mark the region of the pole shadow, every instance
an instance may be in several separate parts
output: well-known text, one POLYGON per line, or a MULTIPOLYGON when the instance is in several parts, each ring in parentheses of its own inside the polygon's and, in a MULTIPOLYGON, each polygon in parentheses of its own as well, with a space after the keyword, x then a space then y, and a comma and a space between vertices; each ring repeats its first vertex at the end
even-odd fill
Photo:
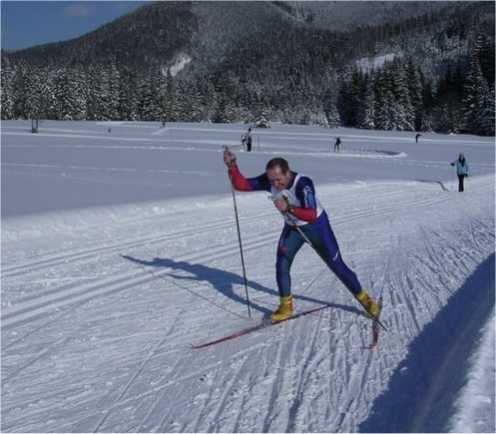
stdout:
MULTIPOLYGON (((243 277, 235 273, 212 267, 200 264, 194 264, 184 261, 176 261, 172 259, 155 257, 153 260, 145 260, 133 257, 129 255, 119 255, 123 258, 130 261, 147 267, 168 268, 172 270, 177 270, 184 271, 191 274, 191 276, 183 276, 171 272, 165 274, 175 280, 186 281, 207 282, 214 288, 225 296, 234 301, 241 304, 246 305, 247 303, 246 299, 239 295, 234 290, 234 286, 244 286, 244 281, 243 277)), ((293 299, 299 300, 327 306, 364 316, 363 312, 356 307, 333 303, 304 295, 300 295, 293 293, 293 299)), ((261 293, 268 294, 279 297, 278 291, 267 287, 247 278, 247 286, 252 289, 261 293)), ((250 307, 268 316, 272 313, 271 309, 256 303, 250 300, 250 307)))
POLYGON ((447 188, 446 188, 442 181, 431 180, 417 179, 415 181, 422 183, 428 183, 435 184, 439 184, 442 190, 445 191, 451 191, 447 188))

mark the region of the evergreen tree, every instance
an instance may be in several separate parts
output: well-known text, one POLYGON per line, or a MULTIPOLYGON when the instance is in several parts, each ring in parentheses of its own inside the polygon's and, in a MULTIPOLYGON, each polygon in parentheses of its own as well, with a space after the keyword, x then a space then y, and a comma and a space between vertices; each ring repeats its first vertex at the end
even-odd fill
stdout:
POLYGON ((46 116, 43 98, 46 93, 46 82, 41 75, 40 69, 35 67, 30 67, 27 72, 25 85, 26 99, 26 116, 30 119, 36 119, 45 118, 46 116))
POLYGON ((89 66, 86 72, 86 76, 87 78, 86 82, 87 96, 87 104, 86 108, 88 120, 96 120, 100 119, 99 115, 100 75, 99 67, 89 66))
POLYGON ((468 73, 466 79, 464 88, 463 113, 464 131, 478 134, 480 127, 480 115, 482 108, 484 93, 489 90, 482 73, 478 57, 474 55, 471 59, 468 73))
POLYGON ((1 119, 14 119, 14 88, 15 70, 9 65, 4 65, 1 70, 1 119))
POLYGON ((495 77, 495 52, 494 33, 492 39, 483 33, 479 33, 472 49, 472 53, 477 59, 481 67, 481 71, 484 78, 488 84, 494 83, 495 77))
POLYGON ((87 101, 88 97, 86 83, 87 81, 85 72, 80 68, 71 68, 69 71, 69 94, 72 101, 72 111, 71 118, 77 120, 87 120, 87 101))
POLYGON ((369 129, 373 129, 376 127, 375 122, 375 108, 376 102, 374 88, 374 79, 370 78, 367 82, 364 96, 363 107, 363 113, 360 122, 360 128, 369 129))
POLYGON ((116 120, 121 119, 120 106, 120 90, 121 88, 120 83, 121 79, 120 74, 115 62, 110 65, 109 78, 108 110, 107 115, 109 119, 116 120))
POLYGON ((20 63, 15 70, 15 74, 13 78, 13 99, 14 103, 13 108, 13 119, 27 119, 26 108, 27 93, 26 92, 26 83, 27 79, 26 74, 26 64, 20 63))
POLYGON ((421 129, 422 122, 423 106, 422 92, 421 73, 419 68, 414 65, 412 60, 410 59, 407 65, 407 81, 409 94, 414 113, 414 129, 417 131, 421 129))
POLYGON ((485 85, 483 89, 482 99, 481 100, 479 110, 479 118, 478 133, 482 135, 491 136, 495 136, 495 93, 494 86, 490 89, 485 85))
POLYGON ((63 120, 82 119, 86 119, 87 113, 87 101, 85 84, 86 80, 83 72, 77 69, 67 68, 59 68, 56 73, 54 85, 54 92, 56 99, 56 104, 55 111, 57 119, 63 120))
POLYGON ((161 118, 160 107, 158 99, 158 93, 156 87, 156 82, 154 72, 153 70, 149 70, 147 74, 141 79, 138 85, 138 112, 140 120, 147 121, 160 120, 161 118))
POLYGON ((391 65, 391 74, 393 82, 393 92, 395 96, 393 128, 401 131, 405 130, 410 131, 414 129, 414 122, 415 118, 414 109, 410 98, 410 94, 407 81, 407 74, 401 62, 397 61, 391 65))
POLYGON ((132 68, 125 67, 120 72, 119 106, 119 112, 122 120, 127 120, 134 121, 138 119, 138 106, 137 83, 136 73, 132 68))
POLYGON ((374 122, 375 128, 384 130, 391 129, 392 122, 391 122, 389 110, 387 106, 387 100, 390 104, 394 98, 388 84, 387 75, 383 69, 377 72, 374 84, 375 103, 374 112, 374 122))

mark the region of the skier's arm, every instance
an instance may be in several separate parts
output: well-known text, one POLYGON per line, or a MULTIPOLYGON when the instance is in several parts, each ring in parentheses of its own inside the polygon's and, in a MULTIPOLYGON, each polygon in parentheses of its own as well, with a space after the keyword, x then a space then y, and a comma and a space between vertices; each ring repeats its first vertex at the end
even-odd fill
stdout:
POLYGON ((317 214, 316 209, 308 208, 304 208, 298 207, 296 208, 290 208, 289 212, 294 216, 300 220, 305 221, 310 223, 314 223, 317 219, 317 214))
POLYGON ((235 162, 229 167, 229 175, 233 186, 236 190, 241 191, 253 191, 252 187, 248 181, 241 173, 235 162))
POLYGON ((231 181, 235 189, 239 191, 270 191, 270 185, 267 178, 265 174, 252 178, 245 178, 241 173, 235 162, 233 162, 229 168, 229 173, 231 181))
POLYGON ((223 155, 224 162, 228 168, 228 172, 233 186, 236 190, 243 191, 256 191, 261 190, 270 191, 270 184, 266 175, 266 173, 254 178, 246 178, 242 175, 237 166, 235 154, 226 148, 223 155))
POLYGON ((303 205, 303 207, 291 207, 289 210, 290 213, 300 220, 302 220, 310 223, 314 223, 317 219, 317 206, 315 196, 315 192, 314 188, 313 183, 310 179, 306 177, 302 177, 296 190, 296 193, 300 201, 303 205))

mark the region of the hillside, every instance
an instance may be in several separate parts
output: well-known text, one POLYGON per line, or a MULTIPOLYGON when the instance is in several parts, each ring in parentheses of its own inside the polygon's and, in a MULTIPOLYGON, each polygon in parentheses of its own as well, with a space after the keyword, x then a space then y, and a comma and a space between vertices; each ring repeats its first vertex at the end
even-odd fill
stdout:
MULTIPOLYGON (((75 40, 41 46, 2 55, 2 118, 80 119, 123 119, 175 121, 252 122, 264 112, 273 120, 289 123, 333 125, 387 129, 428 130, 490 134, 494 129, 494 103, 482 100, 494 86, 494 4, 490 2, 309 2, 158 2, 146 6, 75 40), (340 104, 340 95, 356 92, 350 82, 356 65, 364 65, 364 59, 378 65, 374 71, 368 71, 375 102, 393 96, 405 111, 413 104, 416 113, 417 121, 399 122, 392 113, 387 120, 364 121, 362 116, 349 115, 356 108, 340 104), (376 58, 395 58, 403 71, 412 63, 420 96, 411 91, 407 99, 400 99, 401 86, 394 77, 384 74, 376 58), (470 63, 476 55, 485 81, 478 83, 476 66, 470 63), (439 82, 455 81, 448 90, 438 93, 439 82), (468 98, 463 92, 474 87, 486 86, 468 98), (379 89, 380 80, 389 82, 389 89, 379 89), (418 111, 424 112, 426 120, 418 120, 418 111), (479 100, 475 106, 467 101, 471 98, 479 100), (446 106, 446 94, 450 95, 450 107, 446 106), (453 70, 459 75, 453 81, 453 70)), ((365 110, 365 82, 358 100, 361 111, 365 110)))

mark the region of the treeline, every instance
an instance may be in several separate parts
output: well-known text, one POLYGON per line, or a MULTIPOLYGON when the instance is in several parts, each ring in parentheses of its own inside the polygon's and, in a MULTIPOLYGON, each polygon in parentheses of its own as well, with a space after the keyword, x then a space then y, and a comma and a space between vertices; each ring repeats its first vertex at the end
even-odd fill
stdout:
POLYGON ((350 78, 343 84, 339 92, 338 107, 342 123, 346 126, 361 128, 389 130, 424 131, 431 130, 440 132, 469 133, 484 135, 495 135, 494 43, 485 34, 480 34, 476 40, 469 56, 457 58, 455 62, 447 64, 444 72, 435 85, 431 81, 426 79, 420 68, 413 63, 412 59, 406 60, 399 57, 380 68, 367 74, 355 67, 350 78))

